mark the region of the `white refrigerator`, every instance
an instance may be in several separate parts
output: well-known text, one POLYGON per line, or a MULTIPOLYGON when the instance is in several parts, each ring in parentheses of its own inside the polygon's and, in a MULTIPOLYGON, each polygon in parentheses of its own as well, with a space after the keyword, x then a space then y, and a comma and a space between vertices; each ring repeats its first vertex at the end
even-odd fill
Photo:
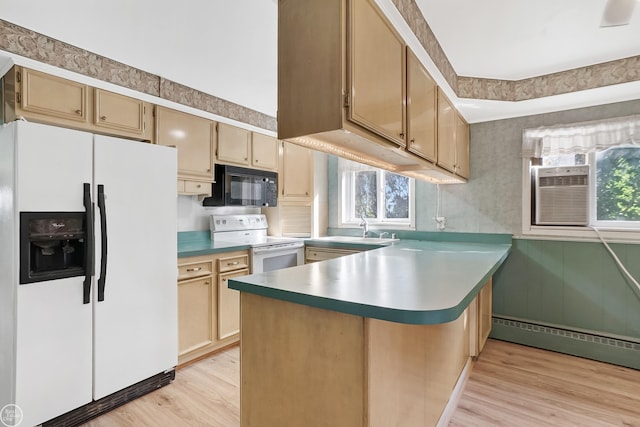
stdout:
POLYGON ((0 412, 23 426, 36 425, 93 402, 154 376, 172 374, 177 363, 177 312, 176 151, 172 148, 16 120, 0 128, 0 412), (64 217, 68 214, 82 224, 82 230, 59 232, 36 230, 41 223, 63 231, 72 221, 64 217), (62 272, 61 278, 47 279, 58 271, 62 272), (48 216, 54 219, 39 221, 26 218, 40 218, 48 216))

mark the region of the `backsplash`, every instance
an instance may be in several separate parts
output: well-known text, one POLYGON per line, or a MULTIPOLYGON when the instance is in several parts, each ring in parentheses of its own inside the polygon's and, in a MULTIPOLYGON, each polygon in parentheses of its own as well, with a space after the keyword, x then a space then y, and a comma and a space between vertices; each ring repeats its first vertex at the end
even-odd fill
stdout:
POLYGON ((179 195, 177 204, 178 208, 177 217, 178 217, 177 232, 192 231, 200 231, 209 230, 209 216, 215 214, 219 215, 224 214, 257 214, 261 213, 260 208, 254 207, 203 207, 202 202, 198 200, 198 196, 191 196, 179 195))

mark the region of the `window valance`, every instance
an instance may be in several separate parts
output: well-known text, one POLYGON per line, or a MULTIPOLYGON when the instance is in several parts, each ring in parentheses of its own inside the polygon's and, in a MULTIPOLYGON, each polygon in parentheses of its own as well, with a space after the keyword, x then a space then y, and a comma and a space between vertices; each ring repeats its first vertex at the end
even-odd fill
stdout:
POLYGON ((529 158, 538 158, 548 156, 571 154, 584 154, 609 148, 615 146, 634 144, 640 144, 640 115, 562 125, 525 129, 523 133, 522 157, 529 158))

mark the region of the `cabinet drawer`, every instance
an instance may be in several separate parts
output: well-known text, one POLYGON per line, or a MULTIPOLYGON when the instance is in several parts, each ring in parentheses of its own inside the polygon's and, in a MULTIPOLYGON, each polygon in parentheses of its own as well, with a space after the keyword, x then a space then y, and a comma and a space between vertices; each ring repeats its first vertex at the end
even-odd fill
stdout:
POLYGON ((218 259, 218 271, 221 273, 235 270, 240 269, 245 269, 249 267, 249 257, 247 253, 239 255, 221 258, 218 259))
POLYGON ((205 261, 194 263, 182 264, 178 266, 179 274, 178 279, 179 281, 213 274, 212 273, 213 269, 212 261, 205 261))
POLYGON ((183 194, 198 195, 205 195, 210 196, 212 187, 211 183, 194 181, 185 180, 183 181, 182 192, 179 185, 179 192, 183 194))
POLYGON ((354 249, 339 249, 329 248, 307 247, 305 250, 305 258, 307 262, 311 261, 311 262, 327 260, 343 256, 361 252, 360 250, 354 249))

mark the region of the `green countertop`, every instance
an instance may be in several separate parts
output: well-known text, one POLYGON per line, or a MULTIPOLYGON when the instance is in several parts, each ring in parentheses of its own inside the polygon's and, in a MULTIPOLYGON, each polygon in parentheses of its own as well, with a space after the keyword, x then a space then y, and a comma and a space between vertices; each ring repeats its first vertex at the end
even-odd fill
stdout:
MULTIPOLYGON (((399 240, 388 246, 330 260, 264 273, 249 275, 229 280, 229 288, 282 300, 335 311, 400 323, 415 324, 433 324, 444 323, 457 319, 509 254, 511 243, 475 243, 399 240)), ((315 244, 311 238, 307 243, 315 244)))
POLYGON ((178 233, 178 245, 177 254, 179 258, 198 256, 240 250, 250 249, 250 245, 231 242, 215 241, 210 241, 210 233, 207 231, 194 231, 192 232, 182 232, 178 233))

